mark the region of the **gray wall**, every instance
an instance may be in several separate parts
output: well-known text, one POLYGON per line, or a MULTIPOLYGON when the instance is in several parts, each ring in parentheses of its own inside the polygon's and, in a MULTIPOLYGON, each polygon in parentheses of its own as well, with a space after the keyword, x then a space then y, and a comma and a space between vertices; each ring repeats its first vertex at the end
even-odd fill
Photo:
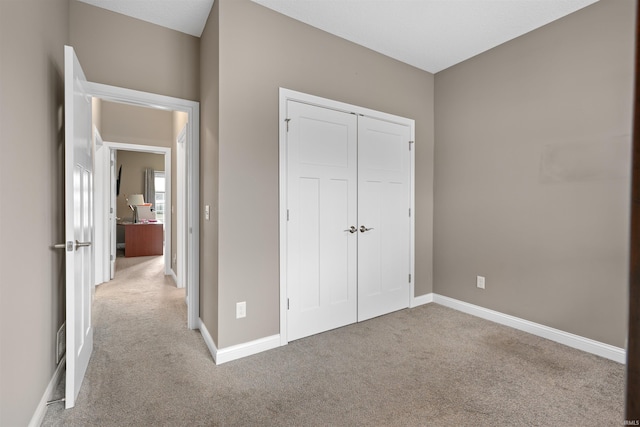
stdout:
MULTIPOLYGON (((394 60, 274 12, 247 0, 218 0, 219 14, 219 87, 218 276, 218 347, 222 348, 279 333, 278 184, 278 88, 283 87, 415 119, 416 123, 416 215, 417 241, 416 296, 432 291, 431 261, 432 255, 433 75, 394 60), (247 301, 247 318, 235 320, 235 304, 239 301, 247 301)), ((203 129, 210 125, 211 114, 203 114, 203 129)), ((203 276, 203 287, 215 282, 215 278, 203 276)), ((211 259, 212 254, 203 251, 202 260, 211 259)), ((203 73, 203 88, 210 75, 203 73)))
POLYGON ((192 36, 99 8, 74 0, 70 0, 70 26, 69 35, 88 80, 106 84, 197 101, 199 97, 199 39, 192 36))
POLYGON ((169 148, 173 147, 173 112, 168 111, 102 101, 101 106, 101 136, 104 141, 164 147, 169 148))
POLYGON ((632 106, 635 2, 630 0, 604 0, 435 75, 436 168, 435 183, 434 292, 624 348, 626 329, 629 192, 629 158, 632 106), (486 276, 486 291, 475 288, 476 275, 486 276))
POLYGON ((210 205, 210 220, 206 221, 202 214, 200 219, 200 316, 213 340, 218 344, 218 205, 219 107, 219 0, 214 4, 201 38, 201 84, 200 110, 201 114, 200 151, 200 205, 202 210, 206 205, 210 205))
POLYGON ((0 256, 0 426, 24 426, 28 424, 55 370, 55 337, 57 329, 64 322, 64 252, 50 249, 51 245, 64 241, 63 134, 61 108, 63 104, 63 47, 68 41, 68 5, 66 0, 1 0, 0 5, 0 78, 0 201, 0 256))

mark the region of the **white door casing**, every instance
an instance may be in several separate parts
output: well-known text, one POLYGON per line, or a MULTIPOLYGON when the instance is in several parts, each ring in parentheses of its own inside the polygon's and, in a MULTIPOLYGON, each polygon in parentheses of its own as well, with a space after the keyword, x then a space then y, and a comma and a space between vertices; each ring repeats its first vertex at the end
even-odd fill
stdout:
MULTIPOLYGON (((359 321, 411 306, 414 292, 413 274, 414 270, 414 152, 409 141, 414 141, 414 121, 409 119, 280 88, 280 344, 285 345, 292 340, 335 327, 329 319, 321 318, 310 321, 308 325, 298 325, 305 318, 299 316, 299 298, 330 292, 331 286, 306 296, 307 289, 317 289, 323 278, 334 276, 331 283, 334 287, 336 274, 345 270, 356 273, 357 304, 351 316, 359 321), (334 250, 329 257, 321 254, 331 239, 323 225, 322 217, 331 215, 325 207, 332 205, 339 206, 333 201, 330 205, 319 190, 321 180, 317 169, 331 170, 331 163, 325 159, 331 156, 339 158, 340 149, 321 142, 322 138, 310 135, 314 123, 316 132, 321 136, 340 115, 349 116, 356 120, 358 132, 356 146, 356 166, 350 165, 358 180, 355 198, 349 198, 358 202, 357 222, 348 224, 369 229, 352 234, 357 240, 356 255, 348 266, 328 267, 322 263, 330 259, 339 260, 340 249, 334 250), (317 147, 307 148, 306 161, 300 162, 296 140, 301 130, 308 142, 317 141, 317 147), (305 207, 308 214, 298 218, 299 205, 305 207), (319 277, 309 283, 315 286, 299 285, 315 276, 319 277), (328 120, 330 110, 334 116, 328 120), (295 223, 307 220, 303 225, 295 223), (315 217, 309 214, 318 211, 315 217), (309 168, 314 163, 315 170, 309 168)), ((338 216, 339 209, 332 214, 338 216)))
POLYGON ((176 143, 176 162, 177 168, 176 175, 177 179, 176 186, 177 191, 176 198, 176 204, 177 208, 176 217, 177 235, 176 266, 174 272, 176 275, 178 287, 182 288, 186 286, 186 254, 187 256, 186 244, 188 237, 187 222, 185 216, 187 209, 186 201, 187 187, 186 171, 185 170, 188 144, 186 140, 187 136, 187 124, 178 135, 176 143))
POLYGON ((109 207, 108 214, 110 231, 109 229, 109 251, 110 273, 110 278, 111 280, 115 278, 115 268, 117 252, 117 178, 117 150, 109 150, 109 189, 108 193, 109 197, 109 207))
POLYGON ((351 114, 289 101, 287 106, 290 123, 288 134, 288 242, 288 268, 287 275, 292 285, 289 289, 288 338, 292 340, 356 322, 357 297, 356 290, 357 278, 356 274, 357 234, 349 231, 350 227, 355 227, 357 219, 357 117, 351 114))
POLYGON ((408 307, 410 303, 410 148, 410 126, 377 119, 361 115, 358 121, 358 218, 359 222, 358 253, 358 322, 408 307))
MULTIPOLYGON (((199 176, 200 172, 199 145, 200 141, 199 130, 199 103, 193 101, 97 83, 89 82, 88 87, 92 96, 108 101, 152 108, 184 112, 188 115, 186 137, 187 148, 186 153, 186 182, 187 192, 185 205, 187 209, 185 215, 187 224, 188 236, 185 243, 186 249, 186 287, 188 311, 187 325, 189 329, 196 329, 200 328, 199 305, 199 265, 200 261, 199 252, 200 207, 199 188, 199 176)), ((170 274, 171 265, 170 261, 165 263, 165 274, 170 274)), ((122 144, 122 149, 133 149, 134 144, 122 144)))
POLYGON ((72 46, 65 46, 65 222, 66 258, 66 341, 67 350, 66 365, 65 408, 72 408, 81 386, 93 349, 93 331, 91 313, 91 306, 93 294, 93 248, 90 244, 93 240, 93 149, 91 129, 91 98, 86 89, 86 79, 72 46))

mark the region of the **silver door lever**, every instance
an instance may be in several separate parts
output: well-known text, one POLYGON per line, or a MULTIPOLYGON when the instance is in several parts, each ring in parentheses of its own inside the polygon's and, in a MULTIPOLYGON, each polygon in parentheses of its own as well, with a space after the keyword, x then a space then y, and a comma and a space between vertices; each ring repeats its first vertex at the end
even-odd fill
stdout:
POLYGON ((369 231, 375 229, 373 228, 368 228, 363 225, 360 228, 360 232, 365 233, 363 232, 369 231))
POLYGON ((91 246, 92 242, 80 242, 77 240, 75 240, 75 243, 70 241, 66 243, 57 244, 53 245, 53 248, 58 249, 65 249, 68 251, 72 251, 75 245, 75 250, 78 250, 78 248, 83 247, 87 247, 91 246))
POLYGON ((347 231, 351 233, 352 234, 357 232, 357 228, 354 226, 352 226, 348 229, 343 231, 347 231))

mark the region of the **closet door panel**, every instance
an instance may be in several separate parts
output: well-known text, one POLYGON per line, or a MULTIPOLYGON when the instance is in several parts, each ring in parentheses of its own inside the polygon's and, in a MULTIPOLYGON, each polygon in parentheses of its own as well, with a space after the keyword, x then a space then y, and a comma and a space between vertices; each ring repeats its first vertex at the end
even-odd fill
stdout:
POLYGON ((360 229, 358 239, 358 320, 361 321, 408 307, 410 300, 410 285, 409 281, 410 263, 410 153, 409 149, 410 127, 367 117, 360 117, 358 136, 358 217, 360 229))
POLYGON ((289 215, 287 226, 287 292, 289 303, 287 314, 287 335, 289 341, 356 322, 357 318, 357 235, 346 231, 357 223, 357 116, 350 114, 301 103, 289 101, 287 105, 288 124, 287 141, 287 204, 289 215))

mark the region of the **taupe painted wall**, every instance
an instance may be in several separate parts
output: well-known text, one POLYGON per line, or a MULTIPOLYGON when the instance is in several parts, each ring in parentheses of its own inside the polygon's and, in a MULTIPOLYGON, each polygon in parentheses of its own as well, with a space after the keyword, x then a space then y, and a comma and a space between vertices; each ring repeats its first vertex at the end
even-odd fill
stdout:
POLYGON ((68 41, 68 4, 66 0, 1 0, 0 5, 0 142, 0 241, 4 243, 0 248, 0 426, 24 426, 28 424, 55 370, 55 337, 57 329, 64 322, 64 253, 49 247, 64 240, 63 134, 62 125, 64 46, 68 41))
POLYGON ((436 166, 435 185, 434 292, 624 348, 626 331, 630 142, 635 2, 630 0, 604 0, 483 54, 435 75, 436 166), (486 291, 475 288, 476 275, 486 276, 486 291))
POLYGON ((104 141, 165 147, 170 149, 173 144, 173 112, 168 111, 103 101, 101 111, 101 134, 104 141))
POLYGON ((75 49, 87 77, 90 81, 197 101, 199 97, 199 39, 195 37, 96 7, 74 0, 70 0, 70 40, 75 49))
MULTIPOLYGON (((218 347, 222 348, 276 334, 279 330, 278 157, 278 88, 283 87, 415 119, 416 123, 416 239, 416 296, 432 291, 431 261, 432 255, 433 75, 394 60, 274 12, 247 0, 218 0, 219 14, 219 137, 218 302, 218 347), (247 301, 247 318, 235 320, 235 304, 240 301, 247 301)), ((203 128, 207 127, 211 117, 203 113, 203 128)), ((203 287, 216 280, 212 277, 204 276, 203 287)), ((212 254, 203 251, 202 260, 210 259, 212 254)), ((203 82, 209 78, 203 73, 203 82)))
POLYGON ((211 216, 207 222, 202 214, 200 220, 200 316, 213 340, 218 344, 218 203, 219 113, 219 1, 215 1, 201 38, 201 83, 200 110, 201 114, 200 151, 200 205, 202 209, 209 204, 211 216))

